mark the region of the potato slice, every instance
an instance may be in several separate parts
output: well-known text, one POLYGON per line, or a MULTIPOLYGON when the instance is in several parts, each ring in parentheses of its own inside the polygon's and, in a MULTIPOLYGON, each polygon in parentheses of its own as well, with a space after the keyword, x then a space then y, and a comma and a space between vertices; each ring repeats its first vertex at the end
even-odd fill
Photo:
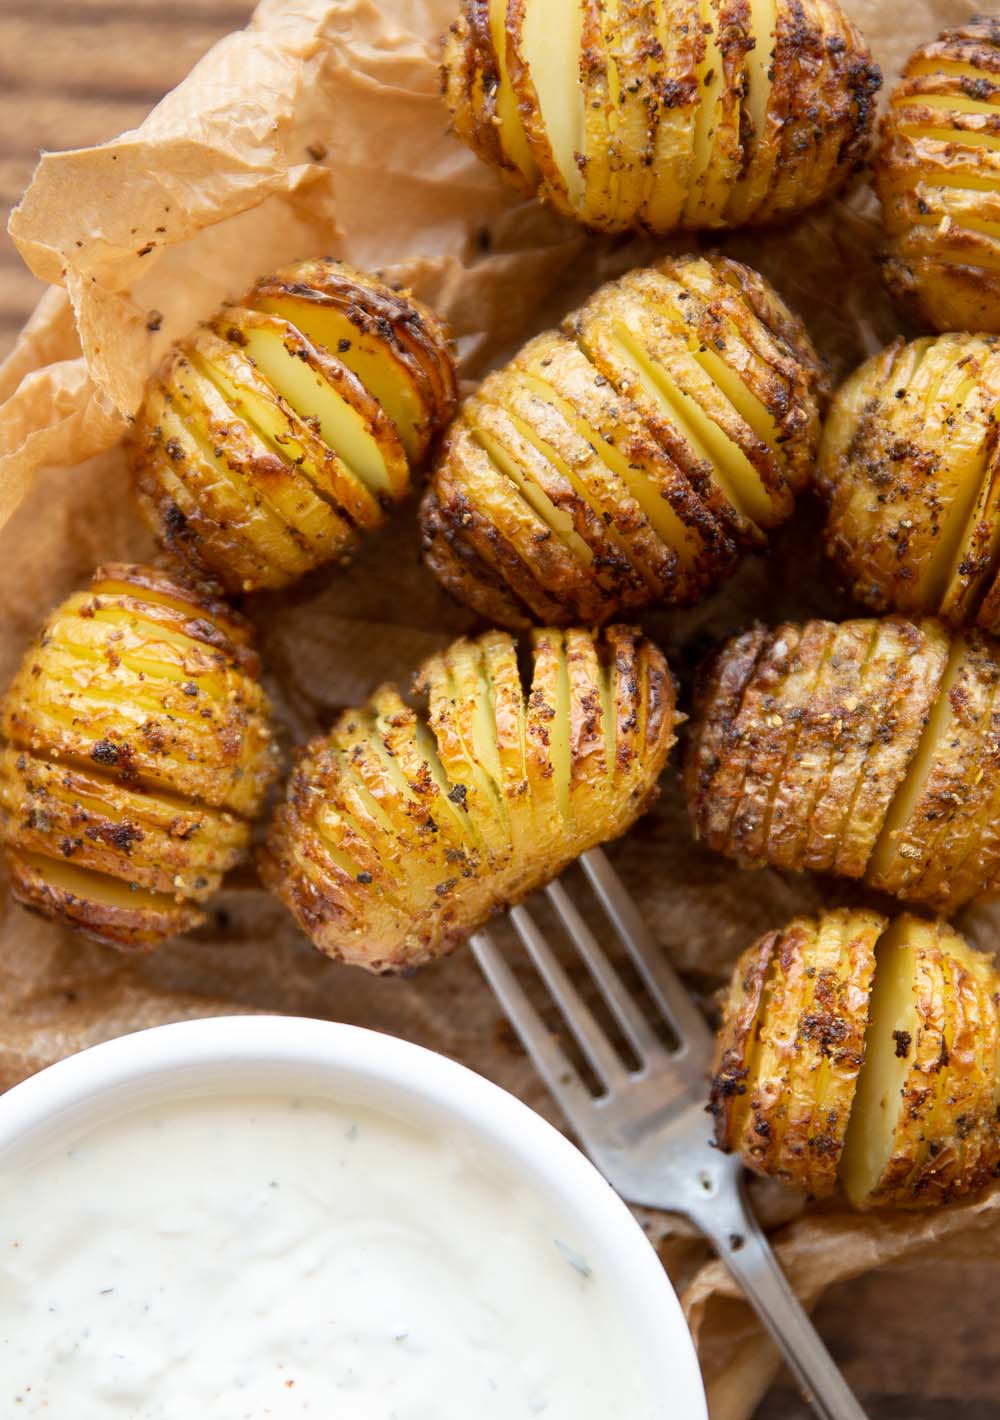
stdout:
POLYGON ((956 1025, 948 991, 954 980, 951 970, 950 929, 903 916, 892 925, 877 948, 875 981, 865 1045, 865 1066, 857 1091, 843 1159, 843 1182, 849 1198, 856 1207, 911 1206, 938 1200, 942 1190, 933 1183, 940 1156, 947 1152, 950 1168, 960 1142, 955 1125, 970 1100, 968 1053, 951 1060, 948 1025, 956 1025))
POLYGON ((249 843, 247 823, 229 813, 164 795, 132 790, 111 783, 88 767, 56 764, 26 750, 7 744, 0 749, 0 811, 6 828, 1 832, 23 852, 39 856, 50 855, 53 843, 67 863, 116 877, 150 891, 200 902, 217 890, 224 874, 239 863, 249 843))
POLYGON ((496 910, 518 901, 594 844, 624 831, 648 803, 675 735, 674 687, 661 653, 631 630, 612 626, 599 639, 587 631, 544 630, 534 633, 530 678, 523 686, 514 642, 501 631, 458 642, 425 664, 416 682, 427 708, 413 713, 390 687, 380 690, 369 708, 346 712, 328 739, 313 742, 293 777, 287 800, 276 814, 261 865, 266 880, 323 952, 375 971, 406 970, 452 950, 496 910))
POLYGON ((531 153, 541 175, 541 191, 560 209, 571 213, 579 207, 586 188, 578 157, 584 150, 584 88, 582 74, 582 47, 588 7, 594 0, 547 0, 544 6, 529 0, 509 0, 507 11, 507 63, 520 119, 531 153))
POLYGON ((512 374, 520 385, 559 413, 591 451, 582 458, 592 469, 590 480, 596 510, 609 514, 622 540, 636 542, 641 535, 647 546, 646 559, 654 575, 675 586, 678 601, 685 598, 686 578, 703 577, 707 543, 719 544, 725 535, 676 467, 652 440, 646 429, 572 341, 554 333, 530 342, 512 363, 512 374), (646 525, 659 544, 650 545, 646 525))
POLYGON ((89 591, 72 596, 51 614, 0 704, 0 833, 17 899, 108 944, 131 950, 145 949, 204 920, 197 906, 217 889, 225 872, 243 859, 250 840, 249 819, 258 811, 277 770, 266 699, 255 677, 259 668, 246 624, 206 590, 176 581, 157 570, 113 564, 96 571, 89 591))
POLYGON ((978 837, 978 824, 988 805, 992 784, 983 755, 1000 674, 995 646, 978 632, 968 632, 955 639, 935 704, 906 778, 894 799, 866 873, 866 880, 876 888, 938 907, 947 906, 951 892, 951 876, 960 866, 978 837))

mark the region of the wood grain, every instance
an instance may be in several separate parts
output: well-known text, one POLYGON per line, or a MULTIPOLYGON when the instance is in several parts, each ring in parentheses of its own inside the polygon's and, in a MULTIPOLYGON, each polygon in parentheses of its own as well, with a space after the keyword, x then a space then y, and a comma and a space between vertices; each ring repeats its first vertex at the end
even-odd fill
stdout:
POLYGON ((5 356, 43 288, 24 265, 6 232, 7 216, 28 183, 41 150, 60 150, 103 142, 138 124, 167 91, 176 85, 214 42, 245 23, 253 6, 238 0, 61 0, 2 0, 0 7, 0 204, 4 226, 0 239, 0 358, 5 356))

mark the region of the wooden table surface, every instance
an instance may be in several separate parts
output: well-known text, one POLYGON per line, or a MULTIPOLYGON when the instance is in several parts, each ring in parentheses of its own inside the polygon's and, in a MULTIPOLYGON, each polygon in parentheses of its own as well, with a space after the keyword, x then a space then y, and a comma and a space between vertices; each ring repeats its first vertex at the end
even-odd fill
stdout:
MULTIPOLYGON (((0 0, 0 200, 6 216, 30 177, 40 149, 59 149, 97 143, 137 124, 164 93, 175 85, 215 40, 244 23, 252 7, 237 0, 0 0)), ((931 1274, 874 1276, 837 1290, 819 1309, 820 1326, 865 1403, 872 1420, 999 1420, 995 1377, 1000 1367, 1000 1346, 990 1307, 962 1306, 959 1300, 977 1295, 976 1278, 951 1274, 937 1279, 931 1274)), ((0 238, 0 356, 5 354, 42 288, 23 266, 5 231, 0 238)), ((805 1420, 808 1412, 787 1385, 779 1383, 761 1410, 758 1420, 805 1420)))
POLYGON ((0 357, 5 355, 43 287, 27 272, 6 232, 7 216, 29 180, 40 151, 92 145, 137 125, 164 93, 173 87, 216 40, 244 24, 253 6, 240 0, 0 0, 0 202, 3 218, 0 240, 0 357))

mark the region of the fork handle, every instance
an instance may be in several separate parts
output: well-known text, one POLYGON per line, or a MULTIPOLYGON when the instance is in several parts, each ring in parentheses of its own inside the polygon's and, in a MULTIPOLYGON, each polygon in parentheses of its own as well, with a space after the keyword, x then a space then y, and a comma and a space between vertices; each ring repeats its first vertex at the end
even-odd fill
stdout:
POLYGON ((866 1420, 865 1414, 789 1284, 747 1200, 744 1179, 740 1178, 737 1189, 722 1189, 689 1208, 689 1216, 710 1241, 762 1321, 816 1415, 823 1420, 866 1420))

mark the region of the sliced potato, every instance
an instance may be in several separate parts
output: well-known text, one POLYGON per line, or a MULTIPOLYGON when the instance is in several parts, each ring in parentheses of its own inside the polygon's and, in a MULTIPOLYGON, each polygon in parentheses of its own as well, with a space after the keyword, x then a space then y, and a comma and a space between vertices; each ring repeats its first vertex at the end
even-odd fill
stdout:
POLYGON ((515 642, 496 630, 473 641, 461 640, 425 663, 415 685, 427 708, 414 712, 391 687, 380 689, 366 708, 344 712, 329 736, 311 743, 293 774, 286 800, 276 814, 261 865, 265 879, 322 952, 376 972, 406 971, 456 948, 495 911, 520 900, 588 848, 624 832, 648 804, 675 736, 674 686, 662 654, 634 631, 615 625, 599 636, 578 629, 534 631, 530 683, 522 686, 515 642))
POLYGON ((153 381, 126 442, 139 507, 163 549, 233 592, 286 585, 326 562, 347 560, 360 534, 381 526, 391 508, 411 490, 412 476, 453 411, 456 397, 455 373, 446 330, 433 314, 407 294, 332 260, 308 260, 261 280, 240 305, 229 305, 169 354, 153 381))
POLYGON ((641 228, 654 232, 783 220, 838 191, 864 161, 881 77, 861 36, 833 0, 608 0, 464 0, 444 46, 443 89, 457 134, 522 192, 536 192, 589 227, 615 232, 641 228))
POLYGON ((995 20, 985 14, 944 32, 912 53, 891 96, 874 165, 875 186, 882 203, 885 236, 882 269, 891 291, 934 329, 1000 332, 1000 50, 995 20))
POLYGON ((465 404, 442 449, 421 513, 426 561, 450 591, 496 622, 515 627, 536 619, 555 625, 578 621, 593 625, 657 601, 681 606, 695 601, 733 569, 739 549, 763 545, 766 530, 788 517, 816 450, 826 387, 823 371, 801 324, 756 273, 723 258, 680 257, 606 284, 562 328, 534 339, 465 404))
POLYGON ((89 590, 72 596, 51 614, 0 704, 0 838, 10 870, 14 895, 27 905, 109 944, 130 950, 147 949, 203 920, 199 906, 218 888, 224 873, 246 856, 252 820, 278 770, 266 699, 257 680, 258 663, 249 643, 249 627, 208 591, 145 568, 114 564, 97 570, 89 590))

